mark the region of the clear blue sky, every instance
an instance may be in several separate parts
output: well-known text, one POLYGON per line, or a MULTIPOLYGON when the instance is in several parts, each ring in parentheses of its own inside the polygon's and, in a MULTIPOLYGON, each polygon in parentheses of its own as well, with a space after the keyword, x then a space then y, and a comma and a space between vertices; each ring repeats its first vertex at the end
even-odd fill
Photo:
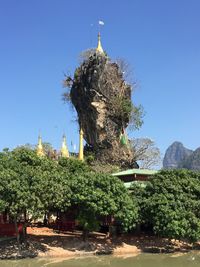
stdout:
POLYGON ((71 140, 78 145, 78 135, 77 126, 71 121, 74 116, 71 111, 61 100, 63 72, 73 71, 78 64, 78 56, 80 52, 92 46, 96 46, 96 38, 98 30, 98 20, 102 20, 106 23, 102 30, 102 43, 104 48, 113 59, 118 57, 125 58, 133 67, 134 79, 138 81, 138 86, 133 96, 134 103, 143 105, 146 112, 143 127, 130 135, 134 137, 149 137, 153 139, 162 152, 175 140, 183 142, 186 147, 193 149, 200 146, 200 110, 199 106, 200 92, 200 0, 169 0, 165 1, 157 0, 103 0, 99 1, 91 0, 0 0, 0 106, 0 150, 6 147, 13 148, 19 145, 27 143, 35 144, 40 130, 44 141, 51 142, 56 149, 60 147, 63 130, 66 133, 69 147, 71 140))

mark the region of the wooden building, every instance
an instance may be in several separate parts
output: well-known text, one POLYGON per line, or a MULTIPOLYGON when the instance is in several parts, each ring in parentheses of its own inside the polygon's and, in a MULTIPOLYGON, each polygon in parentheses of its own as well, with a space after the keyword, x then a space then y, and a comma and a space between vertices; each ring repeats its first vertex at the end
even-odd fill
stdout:
POLYGON ((113 174, 113 176, 115 176, 122 180, 123 181, 125 186, 128 188, 135 183, 139 183, 140 184, 143 186, 145 186, 145 182, 149 180, 152 176, 158 172, 157 170, 139 169, 128 169, 130 170, 123 171, 116 173, 113 174))

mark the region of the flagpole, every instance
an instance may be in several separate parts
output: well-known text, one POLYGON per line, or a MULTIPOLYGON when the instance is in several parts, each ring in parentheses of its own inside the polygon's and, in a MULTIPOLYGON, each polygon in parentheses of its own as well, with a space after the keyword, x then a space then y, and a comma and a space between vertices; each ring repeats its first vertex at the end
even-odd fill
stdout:
POLYGON ((101 27, 102 26, 104 25, 104 22, 101 20, 98 21, 99 29, 99 33, 100 35, 101 27))
POLYGON ((90 24, 90 44, 91 48, 93 44, 92 36, 93 32, 93 24, 90 24))

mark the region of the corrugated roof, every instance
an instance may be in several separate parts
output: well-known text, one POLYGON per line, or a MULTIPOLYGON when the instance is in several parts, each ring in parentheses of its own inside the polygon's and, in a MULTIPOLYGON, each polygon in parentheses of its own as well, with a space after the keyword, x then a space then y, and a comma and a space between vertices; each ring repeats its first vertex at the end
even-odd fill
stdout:
POLYGON ((152 175, 157 173, 158 172, 157 170, 141 169, 130 169, 128 170, 112 174, 114 176, 122 176, 138 174, 139 175, 152 175))

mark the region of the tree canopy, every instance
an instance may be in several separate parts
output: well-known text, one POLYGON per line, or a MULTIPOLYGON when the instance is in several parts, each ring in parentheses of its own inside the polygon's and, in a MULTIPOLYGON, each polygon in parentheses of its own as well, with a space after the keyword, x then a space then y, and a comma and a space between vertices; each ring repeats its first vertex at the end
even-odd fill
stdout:
POLYGON ((69 159, 61 158, 57 161, 51 159, 46 157, 41 158, 37 156, 36 152, 26 147, 21 147, 12 151, 6 150, 0 153, 0 212, 6 212, 12 220, 16 223, 20 222, 22 218, 27 222, 31 222, 32 219, 38 218, 50 211, 57 211, 64 212, 70 209, 76 209, 76 217, 85 232, 98 229, 102 216, 108 216, 115 218, 115 222, 119 222, 124 231, 134 228, 139 223, 144 224, 153 229, 154 233, 160 236, 179 239, 183 238, 193 241, 200 239, 200 173, 184 170, 163 170, 154 175, 146 184, 146 187, 134 186, 130 193, 125 187, 122 181, 111 175, 92 171, 89 166, 85 163, 73 158, 69 159))
POLYGON ((99 216, 105 216, 109 215, 114 217, 116 219, 120 220, 124 230, 130 229, 134 227, 137 220, 138 214, 138 210, 136 206, 131 199, 127 190, 123 184, 119 179, 109 175, 105 174, 97 174, 94 173, 90 174, 76 175, 73 180, 71 189, 73 193, 72 200, 73 204, 77 206, 79 213, 80 217, 84 218, 88 217, 92 215, 93 221, 97 221, 99 216))
POLYGON ((154 233, 161 236, 178 239, 186 238, 192 241, 197 241, 200 237, 200 173, 183 170, 162 170, 151 179, 147 184, 146 188, 140 188, 133 189, 133 199, 137 198, 140 209, 141 221, 153 227, 154 233))
POLYGON ((40 217, 49 211, 60 211, 65 212, 71 207, 77 209, 77 218, 82 226, 89 230, 94 230, 98 223, 99 216, 113 216, 120 221, 124 229, 127 230, 134 227, 138 217, 137 207, 132 201, 127 190, 118 178, 105 174, 101 174, 91 171, 87 164, 76 159, 67 159, 61 158, 57 161, 51 159, 46 157, 41 158, 37 156, 36 152, 26 147, 22 147, 11 151, 6 150, 0 153, 0 212, 7 212, 12 220, 18 223, 23 216, 23 220, 31 222, 31 220, 40 217))

